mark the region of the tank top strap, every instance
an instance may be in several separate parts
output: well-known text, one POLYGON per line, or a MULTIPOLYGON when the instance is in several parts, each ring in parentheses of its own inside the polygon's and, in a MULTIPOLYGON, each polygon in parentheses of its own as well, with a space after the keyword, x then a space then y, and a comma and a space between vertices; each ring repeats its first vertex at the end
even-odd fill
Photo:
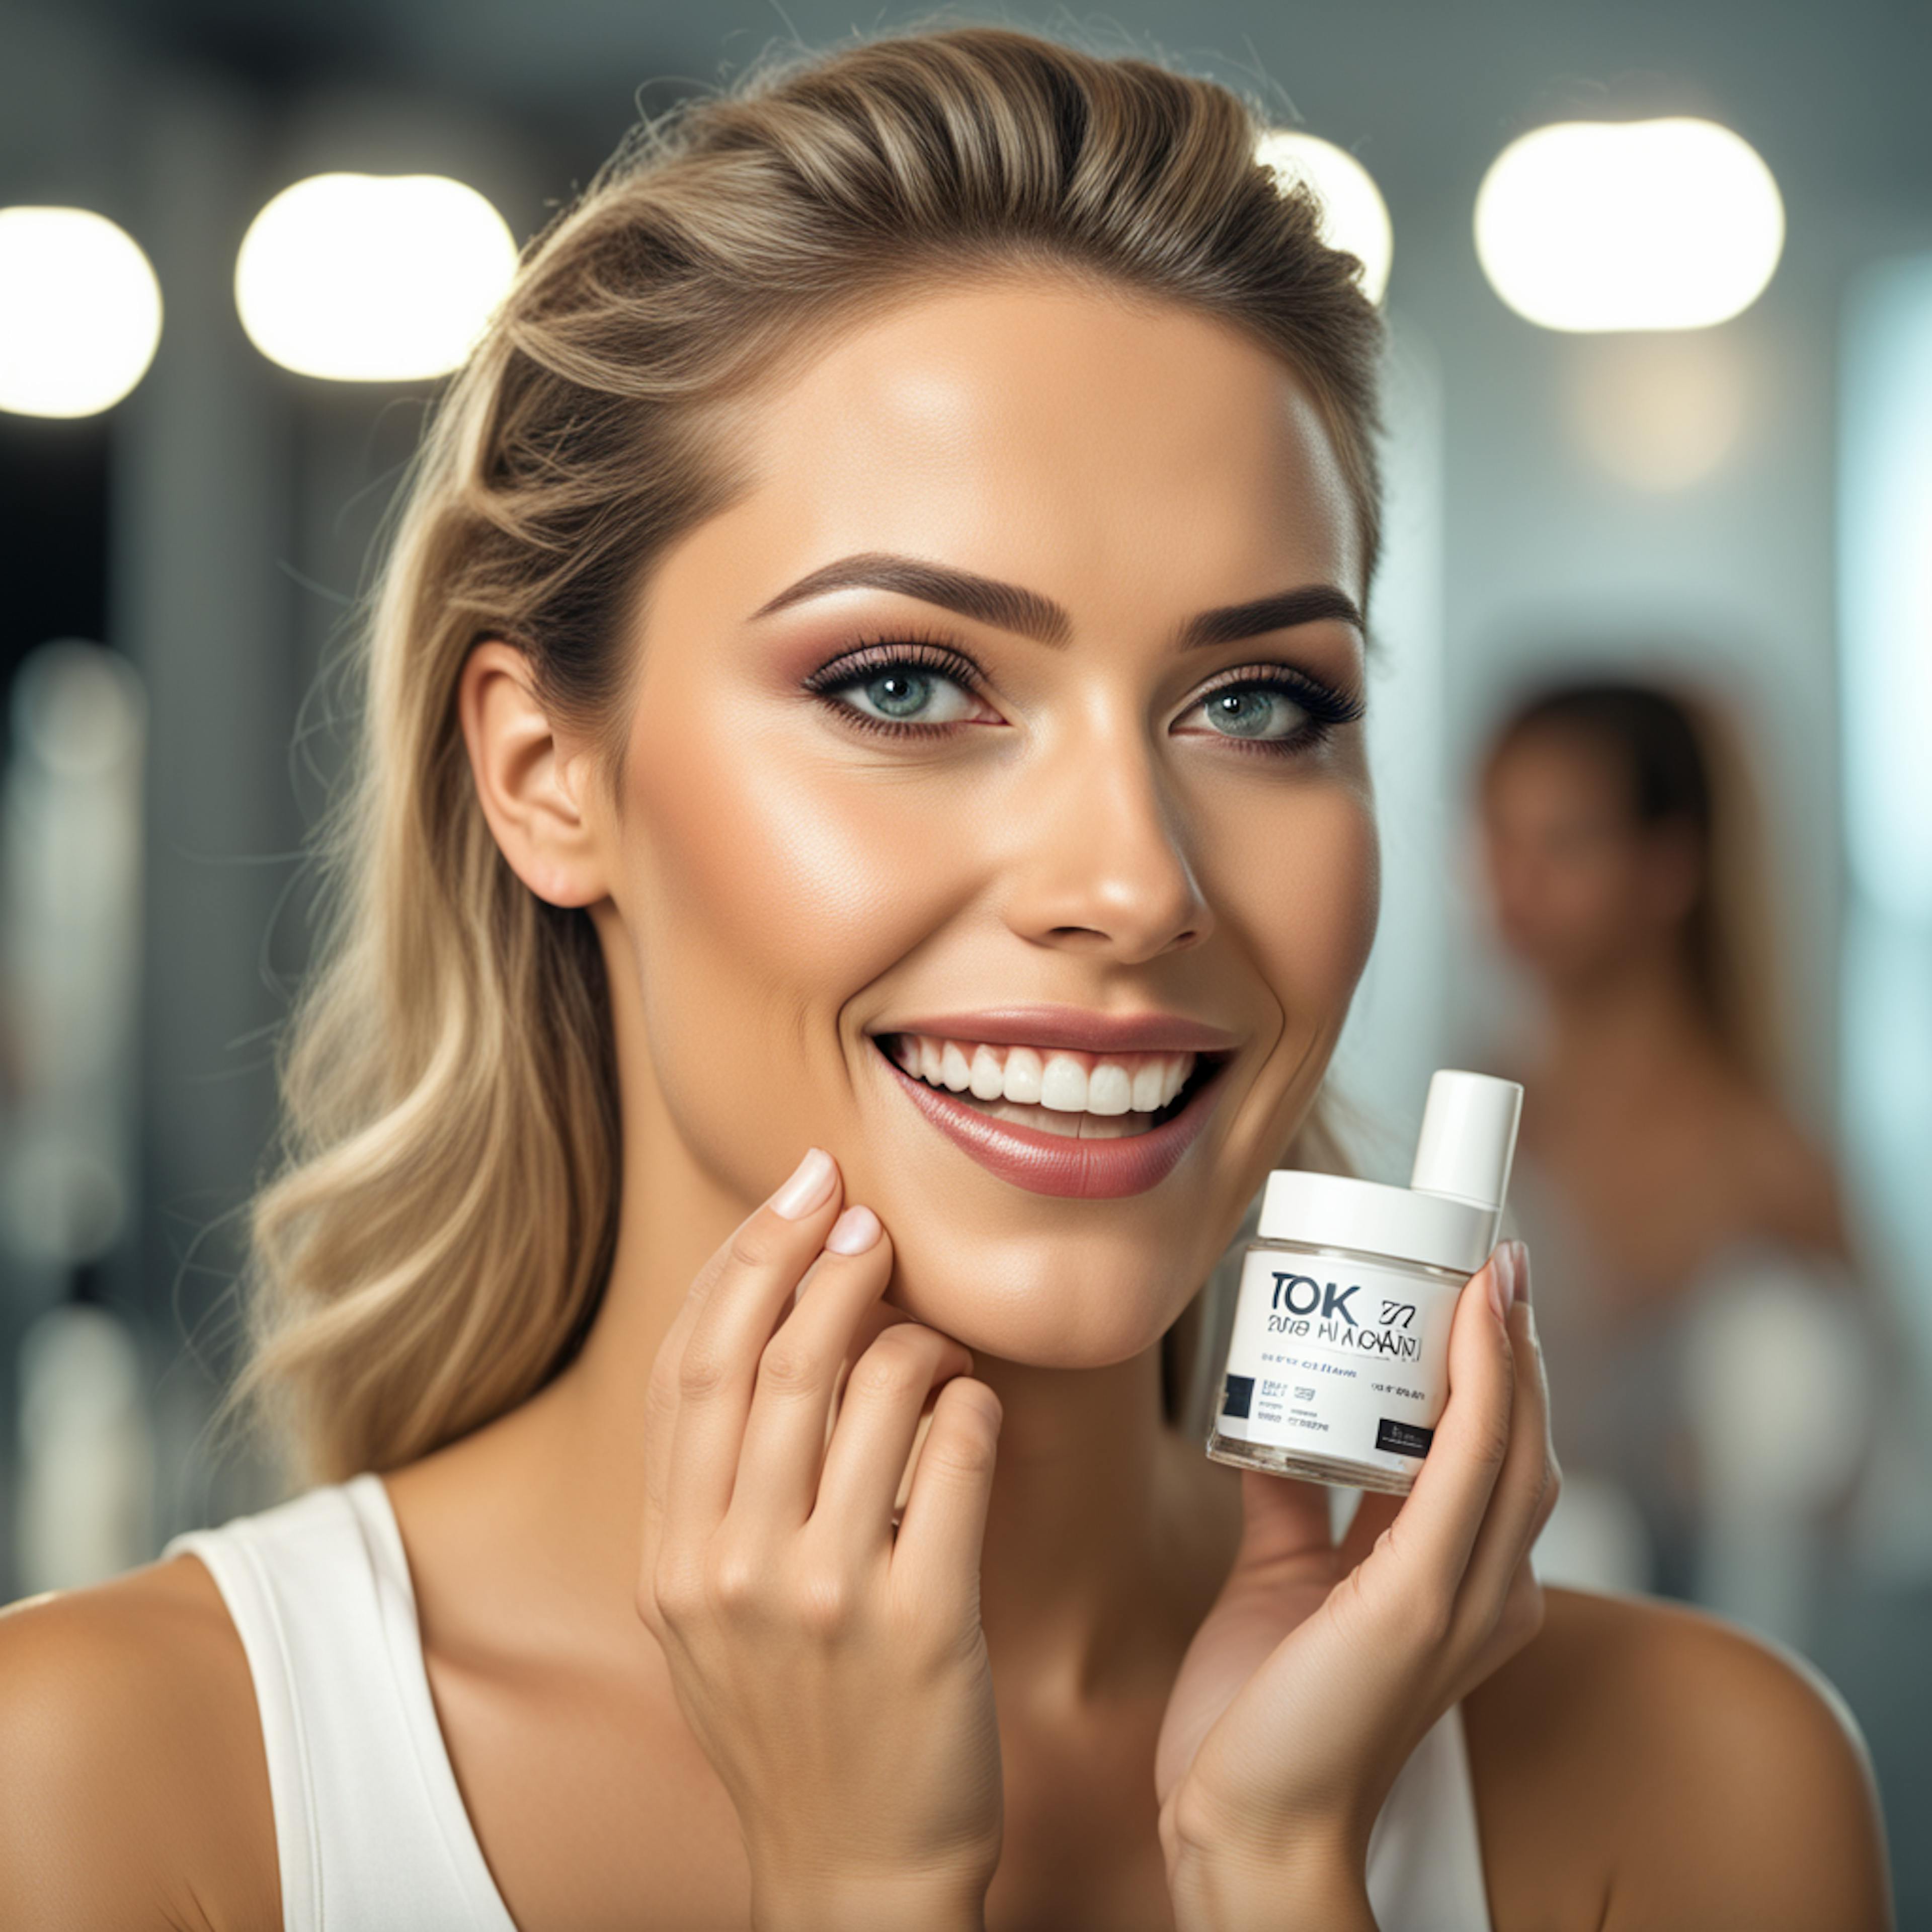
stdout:
POLYGON ((437 1721, 422 1657, 415 1600, 400 1533, 380 1477, 368 1472, 215 1529, 194 1531, 171 1540, 164 1555, 194 1554, 213 1576, 245 1648, 260 1713, 276 1828, 285 1932, 362 1932, 389 1925, 419 1932, 516 1932, 470 1823, 437 1721))
POLYGON ((1368 1849, 1367 1889, 1377 1923, 1385 1932, 1492 1932, 1478 1820, 1460 1705, 1453 1705, 1421 1739, 1394 1782, 1371 1833, 1368 1849))

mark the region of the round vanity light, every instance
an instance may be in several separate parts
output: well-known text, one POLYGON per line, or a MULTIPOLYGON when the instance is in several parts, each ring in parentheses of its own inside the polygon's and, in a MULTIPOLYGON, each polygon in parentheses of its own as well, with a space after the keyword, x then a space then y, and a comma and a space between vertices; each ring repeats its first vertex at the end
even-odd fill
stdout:
POLYGON ((1695 328, 1724 322, 1750 305, 1768 283, 1781 253, 1785 229, 1783 203, 1771 171, 1751 146, 1733 131, 1704 119, 1672 118, 1622 123, 1567 122, 1540 128, 1509 145, 1492 165, 1478 194, 1474 216, 1476 248, 1486 276, 1504 302, 1530 321, 1552 329, 1576 332, 1695 328))
POLYGON ((443 176, 328 173, 299 182, 276 196, 259 212, 242 243, 235 274, 237 306, 248 336, 270 359, 299 374, 344 382, 414 380, 442 374, 458 365, 474 344, 509 283, 518 259, 515 242, 501 215, 476 190, 443 176))
POLYGON ((154 272, 140 246, 115 223, 92 211, 73 207, 19 206, 0 209, 0 410, 46 418, 79 418, 102 412, 122 400, 140 381, 154 354, 161 329, 162 298, 154 272))

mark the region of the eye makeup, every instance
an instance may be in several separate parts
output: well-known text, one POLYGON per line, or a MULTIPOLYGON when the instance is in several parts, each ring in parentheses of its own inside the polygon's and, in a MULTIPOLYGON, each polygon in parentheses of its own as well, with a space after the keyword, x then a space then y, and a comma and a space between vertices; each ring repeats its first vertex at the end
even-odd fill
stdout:
POLYGON ((941 679, 982 702, 982 675, 969 658, 944 640, 914 638, 875 641, 842 654, 802 680, 801 687, 852 728, 892 737, 929 739, 944 736, 958 726, 989 721, 962 718, 944 720, 886 717, 845 701, 838 694, 864 686, 884 682, 896 674, 908 674, 914 680, 941 679))
POLYGON ((1183 717, 1204 706, 1251 692, 1273 693, 1286 699, 1306 714, 1303 728, 1280 739, 1270 740, 1210 726, 1206 732, 1192 734, 1221 737, 1256 751, 1299 749, 1318 740, 1333 728, 1360 721, 1366 708, 1361 698, 1336 689, 1293 667, 1276 663, 1238 668, 1224 673, 1191 700, 1183 717))
MULTIPOLYGON (((896 671, 940 676, 983 702, 984 674, 965 653, 946 639, 906 634, 869 640, 828 661, 802 680, 800 688, 857 728, 896 736, 928 738, 944 735, 957 725, 986 721, 958 718, 941 722, 884 717, 844 701, 839 694, 869 680, 886 679, 896 671)), ((1282 698, 1304 714, 1300 726, 1273 738, 1238 729, 1223 730, 1214 724, 1179 735, 1216 738, 1246 752, 1281 754, 1304 750, 1337 727, 1359 721, 1366 709, 1361 697, 1334 687, 1296 667, 1276 662, 1231 668, 1191 698, 1175 722, 1220 698, 1231 724, 1242 721, 1229 700, 1256 693, 1282 698)))

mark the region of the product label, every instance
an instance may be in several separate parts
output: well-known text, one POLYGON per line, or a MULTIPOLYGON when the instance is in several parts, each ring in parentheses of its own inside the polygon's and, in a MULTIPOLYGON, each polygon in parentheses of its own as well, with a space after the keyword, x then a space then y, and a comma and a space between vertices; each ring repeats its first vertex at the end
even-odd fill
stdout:
POLYGON ((1244 1263, 1217 1428, 1225 1436, 1393 1472, 1411 1470, 1427 1452, 1446 1396, 1446 1352, 1456 1287, 1395 1267, 1280 1247, 1252 1250, 1244 1263))

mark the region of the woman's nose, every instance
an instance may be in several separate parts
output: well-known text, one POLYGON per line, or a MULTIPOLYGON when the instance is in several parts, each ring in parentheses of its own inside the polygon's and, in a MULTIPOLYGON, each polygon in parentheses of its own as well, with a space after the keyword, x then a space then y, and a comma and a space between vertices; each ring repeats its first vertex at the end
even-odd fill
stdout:
POLYGON ((1186 820, 1162 781, 1156 756, 1138 731, 1122 728, 1086 732, 1078 749, 1064 742, 1034 767, 1031 782, 1014 800, 1017 839, 1005 911, 1009 927, 1032 943, 1087 950, 1129 964, 1204 941, 1214 928, 1214 918, 1188 856, 1186 820))

